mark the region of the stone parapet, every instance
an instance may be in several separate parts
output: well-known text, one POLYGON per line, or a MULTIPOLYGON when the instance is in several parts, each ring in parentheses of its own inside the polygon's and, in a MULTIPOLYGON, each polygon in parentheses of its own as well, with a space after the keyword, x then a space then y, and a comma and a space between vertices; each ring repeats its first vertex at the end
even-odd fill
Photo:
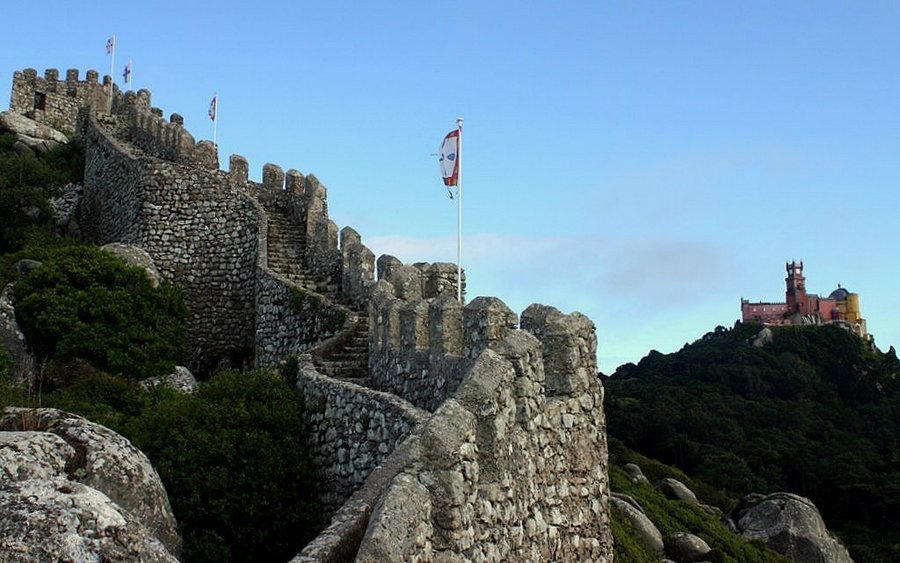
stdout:
POLYGON ((460 561, 612 561, 612 540, 608 524, 607 448, 602 403, 602 387, 596 377, 583 388, 567 396, 551 395, 544 390, 547 373, 557 369, 544 362, 544 348, 555 354, 560 346, 568 349, 589 348, 593 336, 576 328, 586 328, 580 316, 560 316, 548 307, 544 316, 572 329, 568 344, 556 336, 542 340, 527 331, 510 331, 490 348, 483 350, 466 371, 458 389, 438 409, 413 440, 415 444, 408 464, 392 481, 371 518, 356 560, 362 562, 433 560, 460 561))

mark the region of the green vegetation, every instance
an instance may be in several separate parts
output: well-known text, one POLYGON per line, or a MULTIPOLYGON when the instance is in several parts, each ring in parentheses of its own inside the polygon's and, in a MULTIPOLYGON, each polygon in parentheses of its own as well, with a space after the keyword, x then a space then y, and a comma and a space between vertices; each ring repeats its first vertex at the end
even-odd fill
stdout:
POLYGON ((606 381, 608 433, 636 451, 677 466, 702 481, 731 494, 787 490, 813 499, 831 529, 841 537, 857 561, 895 561, 900 553, 900 363, 893 353, 880 353, 858 337, 836 326, 776 328, 774 341, 762 348, 754 348, 748 342, 762 327, 752 324, 738 324, 732 331, 721 327, 672 355, 652 352, 637 365, 625 365, 606 381))
POLYGON ((44 264, 16 282, 17 315, 30 346, 39 359, 55 361, 79 358, 104 371, 137 379, 166 374, 185 359, 186 333, 184 323, 187 313, 180 290, 166 281, 153 289, 150 279, 141 268, 130 266, 114 255, 94 247, 71 245, 58 248, 46 254, 44 264))
POLYGON ((0 284, 14 283, 19 323, 42 364, 42 377, 31 390, 9 386, 9 358, 0 346, 0 409, 8 405, 53 407, 79 414, 123 434, 147 455, 161 476, 184 538, 184 562, 287 561, 314 536, 321 514, 313 499, 317 490, 303 446, 305 431, 300 414, 302 398, 290 383, 276 374, 253 371, 214 374, 193 396, 181 395, 166 387, 146 392, 137 380, 167 373, 185 359, 186 311, 180 290, 166 282, 153 289, 145 272, 100 249, 54 235, 48 201, 58 186, 82 179, 83 156, 76 145, 63 146, 40 157, 14 155, 10 148, 14 139, 0 134, 0 284), (23 277, 13 266, 21 259, 38 260, 42 264, 23 277))
POLYGON ((59 188, 70 182, 81 182, 83 177, 83 153, 77 142, 61 145, 38 157, 28 153, 20 155, 10 149, 17 138, 12 134, 1 134, 0 139, 0 255, 22 249, 29 237, 37 233, 51 233, 52 219, 48 199, 57 193, 59 188))
POLYGON ((183 560, 190 563, 215 562, 287 561, 316 534, 319 511, 314 499, 317 488, 301 438, 305 433, 300 414, 303 398, 281 377, 269 372, 246 371, 217 373, 193 395, 182 395, 167 387, 145 392, 136 382, 101 372, 89 373, 71 382, 68 386, 39 397, 10 388, 4 381, 0 390, 0 408, 8 404, 52 407, 76 413, 106 426, 125 436, 147 455, 163 481, 184 539, 183 560))
MULTIPOLYGON (((786 563, 786 559, 765 547, 763 543, 745 541, 728 529, 719 519, 698 508, 681 501, 669 499, 650 485, 633 484, 621 468, 626 463, 636 463, 652 484, 666 477, 677 479, 694 491, 702 502, 716 506, 726 512, 736 504, 737 498, 727 495, 703 482, 691 478, 678 469, 648 458, 628 449, 618 440, 610 438, 610 488, 615 492, 629 495, 639 503, 650 520, 657 526, 664 538, 675 532, 689 532, 703 539, 713 550, 707 558, 710 562, 757 563, 786 563)), ((615 542, 615 561, 654 562, 659 560, 640 541, 626 517, 617 510, 613 510, 611 523, 615 542)))
POLYGON ((153 462, 164 482, 185 537, 185 561, 287 561, 313 536, 315 518, 314 485, 303 446, 300 396, 283 378, 271 373, 246 371, 220 373, 199 388, 195 395, 185 396, 162 393, 127 425, 125 433, 153 462))

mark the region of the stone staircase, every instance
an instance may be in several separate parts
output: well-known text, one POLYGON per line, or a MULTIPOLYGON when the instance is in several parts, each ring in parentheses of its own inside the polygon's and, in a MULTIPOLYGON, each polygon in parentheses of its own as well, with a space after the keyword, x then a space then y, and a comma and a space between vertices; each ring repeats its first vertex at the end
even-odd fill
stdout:
POLYGON ((368 317, 362 315, 349 336, 332 350, 321 356, 313 355, 313 362, 319 372, 334 378, 352 382, 365 386, 369 386, 369 326, 368 317))
MULTIPOLYGON (((282 211, 270 208, 266 209, 268 216, 268 235, 267 242, 268 266, 275 272, 301 287, 319 294, 336 303, 344 304, 337 287, 317 282, 305 265, 306 233, 282 211)), ((335 378, 350 381, 363 385, 368 385, 369 335, 369 322, 366 314, 354 311, 358 316, 357 321, 350 334, 340 336, 332 347, 322 353, 313 355, 314 364, 319 372, 335 378)))
POLYGON ((268 264, 271 269, 302 288, 324 295, 331 301, 340 302, 337 286, 318 283, 306 267, 305 259, 306 239, 305 231, 292 222, 288 215, 276 209, 267 209, 268 219, 268 237, 267 242, 268 264))

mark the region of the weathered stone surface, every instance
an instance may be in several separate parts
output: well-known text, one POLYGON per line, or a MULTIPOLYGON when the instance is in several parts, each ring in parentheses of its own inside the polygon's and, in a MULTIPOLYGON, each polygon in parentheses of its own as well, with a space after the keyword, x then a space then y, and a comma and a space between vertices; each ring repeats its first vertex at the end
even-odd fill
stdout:
POLYGON ((393 481, 373 513, 372 522, 362 542, 362 549, 358 552, 356 561, 362 563, 379 563, 391 561, 429 561, 433 556, 429 538, 432 532, 431 525, 431 500, 427 489, 413 477, 407 474, 399 474, 393 481))
POLYGON ((61 478, 49 479, 35 479, 13 482, 0 482, 0 560, 27 563, 39 563, 51 561, 109 561, 159 563, 178 563, 176 559, 165 547, 134 515, 122 509, 99 491, 80 483, 61 478))
POLYGON ((5 351, 11 362, 10 369, 10 382, 16 385, 30 386, 36 376, 36 363, 28 348, 24 334, 19 327, 15 312, 12 283, 0 290, 0 345, 5 351))
POLYGON ((613 493, 610 500, 613 505, 630 521, 641 541, 648 547, 657 553, 662 554, 664 550, 664 544, 662 535, 658 529, 648 517, 638 507, 637 503, 631 498, 624 495, 613 493))
POLYGON ((681 563, 692 563, 701 561, 710 553, 711 549, 707 543, 702 539, 692 534, 684 532, 677 532, 670 536, 667 546, 666 553, 681 563))
POLYGON ((149 390, 161 385, 169 387, 183 394, 192 394, 198 386, 198 382, 189 369, 183 366, 176 366, 175 371, 164 376, 149 378, 140 382, 142 387, 149 390))
POLYGON ((699 505, 699 502, 695 494, 685 485, 676 479, 670 478, 665 478, 657 483, 656 487, 669 498, 686 502, 695 505, 699 505))
POLYGON ((143 269, 149 277, 154 288, 158 286, 162 278, 151 256, 144 250, 138 246, 118 243, 109 243, 101 247, 102 249, 112 253, 132 265, 143 269))
POLYGON ((66 135, 48 126, 38 122, 23 115, 10 111, 0 112, 0 132, 8 131, 20 135, 20 138, 31 138, 34 142, 47 141, 51 141, 55 143, 67 143, 68 139, 66 135))
MULTIPOLYGON (((181 547, 175 519, 161 481, 147 458, 126 439, 106 428, 75 415, 52 409, 32 409, 7 407, 0 421, 0 431, 13 431, 18 437, 18 453, 48 454, 34 461, 47 469, 58 466, 58 457, 64 453, 73 453, 67 459, 62 473, 57 477, 73 479, 101 492, 144 524, 150 532, 176 554, 181 547), (46 438, 37 436, 42 433, 49 433, 62 439, 72 450, 57 449, 53 450, 37 445, 29 451, 22 446, 25 437, 30 436, 39 440, 39 444, 46 443, 46 438)), ((25 458, 20 458, 20 465, 29 461, 25 458)))
POLYGON ((69 445, 62 438, 46 432, 22 431, 20 432, 0 432, 0 481, 22 481, 30 479, 50 479, 65 475, 68 461, 75 458, 76 450, 69 445))
POLYGON ((788 493, 774 493, 767 496, 759 495, 747 495, 729 516, 731 523, 745 539, 761 539, 773 550, 800 563, 852 563, 848 550, 837 539, 830 535, 818 510, 808 498, 788 493))
POLYGON ((649 484, 649 480, 645 477, 641 469, 638 465, 631 463, 623 465, 623 469, 633 484, 649 484))
POLYGON ((76 217, 76 209, 83 195, 83 185, 70 183, 64 187, 59 195, 50 197, 50 206, 60 233, 67 236, 77 237, 81 235, 78 227, 76 217))
POLYGON ((770 327, 765 327, 752 339, 752 346, 756 348, 761 348, 767 344, 772 342, 774 337, 773 332, 770 327))

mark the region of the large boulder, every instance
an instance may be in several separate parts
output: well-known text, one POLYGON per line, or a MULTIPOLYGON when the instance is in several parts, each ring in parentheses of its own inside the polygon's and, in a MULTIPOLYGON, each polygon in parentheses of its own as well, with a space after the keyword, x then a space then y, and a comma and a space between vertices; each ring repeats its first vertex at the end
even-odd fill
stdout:
POLYGON ((657 483, 656 487, 666 496, 671 499, 683 501, 690 504, 699 506, 699 502, 694 492, 681 482, 673 478, 664 478, 657 483))
POLYGON ((729 516, 730 524, 746 539, 759 539, 765 542, 769 548, 795 561, 802 563, 853 563, 846 548, 830 534, 816 506, 807 498, 792 494, 780 492, 765 496, 756 494, 745 496, 729 516))
POLYGON ((162 386, 169 387, 183 394, 192 394, 198 387, 198 382, 192 373, 187 367, 181 366, 176 366, 175 370, 171 373, 164 376, 148 378, 140 382, 141 386, 147 390, 151 390, 157 387, 162 386))
POLYGON ((18 137, 12 148, 19 153, 31 152, 37 154, 43 153, 57 145, 68 142, 66 135, 46 125, 35 121, 23 115, 8 111, 0 113, 0 133, 7 132, 13 133, 18 137))
POLYGON ((618 493, 612 493, 610 497, 610 502, 614 506, 629 520, 640 540, 648 547, 658 554, 662 554, 664 550, 664 544, 662 535, 658 529, 648 517, 644 513, 640 506, 632 497, 618 493))
MULTIPOLYGON (((0 483, 39 479, 44 481, 58 479, 74 481, 94 489, 144 525, 149 533, 160 540, 171 553, 179 553, 181 542, 174 517, 166 493, 158 475, 144 454, 135 448, 127 439, 108 429, 78 416, 53 409, 33 409, 8 407, 0 420, 1 451, 0 483)), ((0 520, 15 516, 11 514, 0 515, 0 520)), ((11 509, 0 507, 0 512, 5 513, 11 509)), ((50 490, 44 485, 35 490, 50 490)))
POLYGON ((633 484, 649 484, 649 480, 647 478, 643 473, 640 467, 633 463, 628 463, 623 466, 623 469, 628 476, 630 480, 633 484))
POLYGON ((85 562, 90 561, 165 563, 177 563, 177 559, 149 531, 133 514, 124 510, 105 495, 93 488, 64 478, 49 479, 30 479, 22 481, 0 481, 0 560, 24 563, 39 563, 53 561, 85 562))
POLYGON ((680 563, 693 563, 703 561, 711 551, 710 547, 702 538, 686 532, 678 532, 670 535, 666 548, 666 553, 680 563))
POLYGON ((155 263, 151 256, 143 249, 137 246, 118 243, 110 243, 100 247, 104 250, 112 253, 130 264, 144 269, 151 281, 151 284, 154 288, 158 286, 162 277, 155 265, 155 263))

